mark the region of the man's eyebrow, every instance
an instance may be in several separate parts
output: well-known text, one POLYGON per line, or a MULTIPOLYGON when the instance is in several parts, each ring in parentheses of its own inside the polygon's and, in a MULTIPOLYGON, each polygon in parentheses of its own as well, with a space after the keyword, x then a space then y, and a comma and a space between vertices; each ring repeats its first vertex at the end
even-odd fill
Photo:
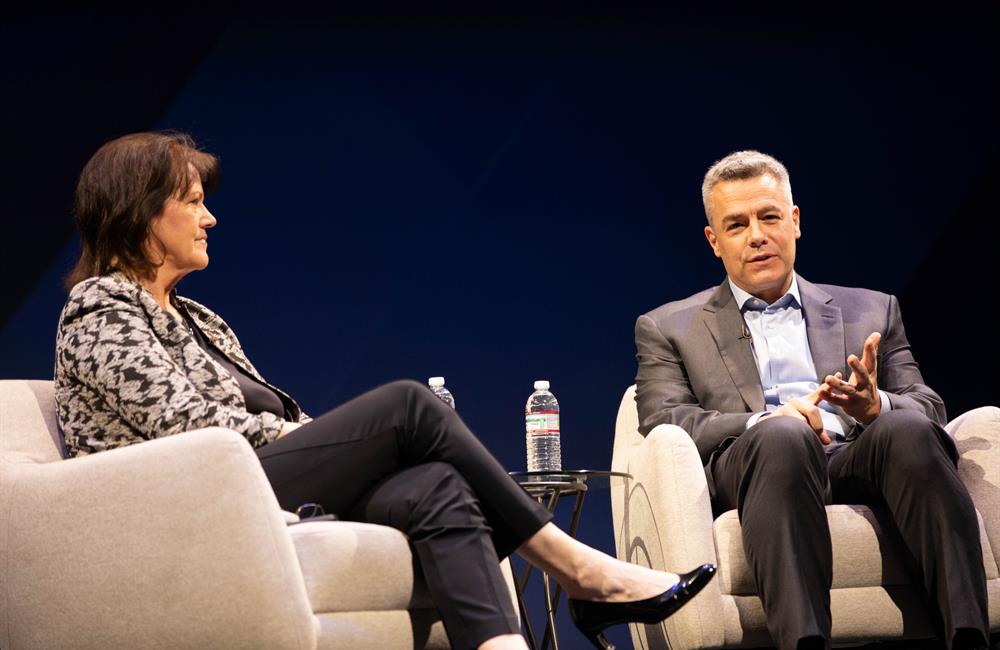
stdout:
POLYGON ((746 215, 743 213, 733 213, 723 217, 720 222, 720 224, 726 224, 731 222, 738 221, 746 219, 746 215))
POLYGON ((776 212, 780 214, 781 210, 779 206, 773 204, 769 204, 759 208, 757 211, 758 214, 762 214, 772 212, 776 212))

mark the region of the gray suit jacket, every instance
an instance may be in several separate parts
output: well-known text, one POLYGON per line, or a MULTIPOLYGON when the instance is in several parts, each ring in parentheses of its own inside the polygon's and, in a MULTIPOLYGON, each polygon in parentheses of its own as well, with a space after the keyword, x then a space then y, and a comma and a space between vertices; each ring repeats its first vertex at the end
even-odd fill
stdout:
MULTIPOLYGON (((741 435, 751 414, 764 410, 764 395, 749 339, 743 338, 744 322, 727 280, 718 287, 664 305, 638 318, 635 330, 638 365, 636 397, 642 435, 661 423, 679 425, 692 436, 704 463, 728 437, 741 435)), ((866 336, 876 331, 883 334, 877 357, 877 386, 888 394, 893 409, 916 409, 942 425, 947 420, 943 401, 923 380, 906 338, 896 297, 864 289, 812 284, 797 276, 806 321, 807 335, 818 379, 841 370, 846 378, 851 372, 845 361, 850 352, 860 356, 866 336)))

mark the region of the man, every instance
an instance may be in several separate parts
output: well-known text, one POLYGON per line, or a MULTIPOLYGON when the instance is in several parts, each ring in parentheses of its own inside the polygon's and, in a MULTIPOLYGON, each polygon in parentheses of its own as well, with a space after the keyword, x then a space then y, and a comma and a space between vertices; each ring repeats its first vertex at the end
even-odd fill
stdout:
POLYGON ((728 273, 721 285, 641 315, 636 324, 638 412, 643 435, 662 422, 680 426, 690 433, 704 461, 715 510, 738 509, 745 549, 767 617, 768 630, 780 648, 829 648, 832 550, 824 504, 832 501, 877 503, 888 510, 920 572, 920 579, 940 615, 940 630, 950 648, 985 648, 988 631, 986 584, 974 505, 956 473, 957 449, 941 426, 946 421, 943 401, 923 381, 907 341, 895 297, 873 291, 810 283, 794 273, 796 241, 800 236, 800 210, 793 203, 787 170, 777 159, 755 151, 735 152, 710 167, 701 190, 708 221, 704 236, 728 273))

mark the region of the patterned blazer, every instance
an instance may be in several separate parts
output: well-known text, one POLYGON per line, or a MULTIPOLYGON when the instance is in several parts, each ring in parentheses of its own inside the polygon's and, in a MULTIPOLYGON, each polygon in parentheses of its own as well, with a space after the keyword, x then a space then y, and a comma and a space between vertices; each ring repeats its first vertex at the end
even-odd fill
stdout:
POLYGON ((284 420, 270 413, 250 414, 236 379, 201 348, 188 328, 160 306, 146 289, 116 271, 110 275, 90 278, 74 286, 60 316, 56 339, 55 394, 58 418, 71 456, 80 456, 203 427, 220 426, 240 432, 256 448, 275 439, 285 420, 306 423, 309 419, 290 396, 266 383, 245 355, 233 330, 217 315, 195 301, 171 294, 171 302, 178 310, 189 315, 207 337, 230 361, 279 394, 286 409, 284 420))

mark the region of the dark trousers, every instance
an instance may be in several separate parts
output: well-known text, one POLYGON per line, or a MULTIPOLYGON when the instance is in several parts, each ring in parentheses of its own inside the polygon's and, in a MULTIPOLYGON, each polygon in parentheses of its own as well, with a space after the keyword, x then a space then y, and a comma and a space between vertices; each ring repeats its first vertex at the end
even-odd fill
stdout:
POLYGON ((515 482, 452 410, 418 382, 396 381, 361 395, 256 451, 281 506, 289 511, 306 502, 321 503, 326 511, 345 519, 387 525, 407 534, 431 595, 440 613, 453 648, 473 648, 495 635, 519 633, 516 615, 498 564, 550 520, 551 515, 515 482))
POLYGON ((815 433, 804 423, 789 417, 767 417, 743 433, 716 459, 712 468, 716 510, 738 509, 744 547, 766 615, 769 632, 780 648, 795 648, 801 638, 819 637, 829 647, 831 621, 829 592, 832 580, 832 552, 825 503, 866 503, 883 509, 889 516, 913 566, 916 583, 923 587, 933 612, 939 614, 939 631, 950 647, 957 630, 980 632, 986 639, 988 623, 986 585, 977 519, 972 500, 957 474, 958 451, 946 431, 917 411, 899 410, 883 413, 854 440, 826 454, 815 433))

